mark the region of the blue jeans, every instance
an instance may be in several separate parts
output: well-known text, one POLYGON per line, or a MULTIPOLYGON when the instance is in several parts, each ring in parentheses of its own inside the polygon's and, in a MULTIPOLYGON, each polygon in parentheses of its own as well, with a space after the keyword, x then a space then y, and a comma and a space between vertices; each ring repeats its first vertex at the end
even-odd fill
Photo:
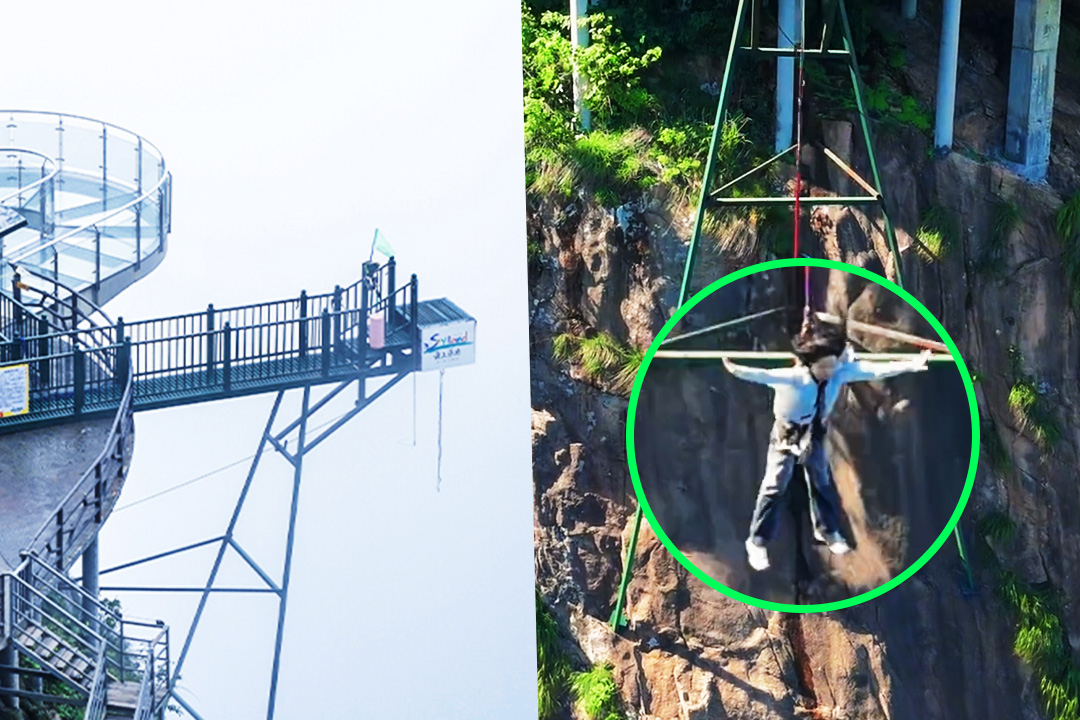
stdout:
POLYGON ((798 428, 778 422, 771 432, 765 475, 761 484, 748 536, 755 544, 764 545, 772 539, 777 523, 781 500, 787 489, 796 465, 801 463, 806 478, 811 518, 816 533, 824 537, 840 532, 840 500, 825 453, 826 427, 817 424, 813 427, 798 428), (803 459, 787 447, 787 440, 800 431, 810 433, 809 448, 803 459))

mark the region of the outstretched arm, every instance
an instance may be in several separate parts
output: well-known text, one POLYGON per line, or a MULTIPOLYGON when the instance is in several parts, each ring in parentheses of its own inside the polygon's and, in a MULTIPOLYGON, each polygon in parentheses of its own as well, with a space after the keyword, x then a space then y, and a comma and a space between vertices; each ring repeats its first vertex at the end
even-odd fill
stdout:
POLYGON ((767 369, 747 367, 733 363, 725 357, 723 363, 726 369, 733 375, 742 380, 767 385, 775 385, 794 384, 793 368, 767 369))
POLYGON ((878 380, 911 372, 919 372, 927 370, 931 351, 925 350, 917 358, 906 361, 895 361, 887 362, 860 360, 851 361, 845 365, 843 378, 845 382, 854 382, 878 380))

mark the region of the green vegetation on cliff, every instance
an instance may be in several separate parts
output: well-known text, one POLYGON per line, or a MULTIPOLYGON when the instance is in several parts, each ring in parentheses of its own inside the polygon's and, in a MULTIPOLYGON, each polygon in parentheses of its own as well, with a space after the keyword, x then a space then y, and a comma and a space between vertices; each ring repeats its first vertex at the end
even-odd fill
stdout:
POLYGON ((586 720, 624 720, 618 688, 610 665, 596 665, 584 671, 573 671, 569 660, 561 647, 561 635, 558 622, 545 605, 539 590, 535 592, 536 614, 538 712, 538 720, 551 720, 569 700, 586 720))
POLYGON ((585 377, 594 383, 607 383, 616 393, 629 394, 644 356, 644 351, 622 343, 609 333, 602 332, 585 337, 566 332, 554 337, 552 341, 553 355, 556 360, 563 362, 570 362, 579 365, 585 377))
POLYGON ((535 596, 536 612, 538 714, 539 720, 547 720, 554 716, 560 705, 570 671, 570 664, 561 650, 558 623, 545 606, 538 589, 535 596))
POLYGON ((574 674, 571 681, 571 689, 576 705, 587 720, 624 720, 620 709, 618 688, 614 679, 612 666, 608 665, 598 665, 587 671, 574 674))
POLYGON ((1062 205, 1057 215, 1057 230, 1063 246, 1061 260, 1069 290, 1069 299, 1074 309, 1080 309, 1080 191, 1072 196, 1062 205))

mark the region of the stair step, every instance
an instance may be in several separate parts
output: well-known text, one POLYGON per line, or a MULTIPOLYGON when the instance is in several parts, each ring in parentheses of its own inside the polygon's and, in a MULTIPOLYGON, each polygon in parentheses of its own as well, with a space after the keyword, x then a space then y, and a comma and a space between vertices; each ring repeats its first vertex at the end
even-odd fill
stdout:
POLYGON ((140 683, 133 681, 122 682, 112 681, 107 684, 106 695, 107 705, 111 708, 117 708, 127 710, 134 710, 136 706, 140 690, 140 683))

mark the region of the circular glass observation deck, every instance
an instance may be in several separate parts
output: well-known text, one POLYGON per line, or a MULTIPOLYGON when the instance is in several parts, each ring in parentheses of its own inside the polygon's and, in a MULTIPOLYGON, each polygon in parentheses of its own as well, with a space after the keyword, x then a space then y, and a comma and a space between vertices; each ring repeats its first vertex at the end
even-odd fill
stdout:
POLYGON ((0 288, 10 288, 14 267, 22 269, 22 282, 41 283, 43 278, 57 280, 101 305, 157 265, 164 253, 170 225, 171 179, 160 151, 150 141, 112 124, 67 114, 26 111, 0 110, 6 135, 0 136, 0 207, 16 213, 27 221, 23 227, 7 231, 0 226, 0 288))

